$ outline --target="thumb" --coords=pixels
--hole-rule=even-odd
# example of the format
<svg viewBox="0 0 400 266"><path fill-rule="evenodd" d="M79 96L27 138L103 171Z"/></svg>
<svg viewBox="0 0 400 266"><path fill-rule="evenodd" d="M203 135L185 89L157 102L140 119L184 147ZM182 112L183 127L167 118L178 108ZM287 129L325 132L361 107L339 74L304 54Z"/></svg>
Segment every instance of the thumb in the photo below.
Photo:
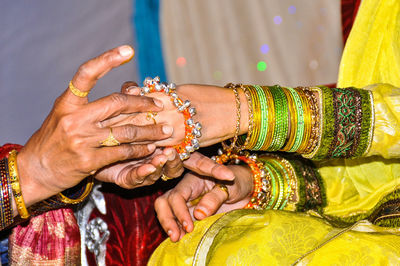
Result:
<svg viewBox="0 0 400 266"><path fill-rule="evenodd" d="M61 101L67 101L74 104L86 104L88 101L87 95L90 91L95 85L98 79L99 79L109 72L110 70L123 64L131 60L134 55L134 51L132 47L128 45L124 45L110 50L97 57L90 60L81 65L69 84L69 86L61 98Z"/></svg>
<svg viewBox="0 0 400 266"><path fill-rule="evenodd" d="M205 156L198 152L194 152L190 158L184 161L184 167L200 175L212 177L219 180L227 180L231 181L235 179L235 176L232 170L225 166L217 163L211 159Z"/></svg>

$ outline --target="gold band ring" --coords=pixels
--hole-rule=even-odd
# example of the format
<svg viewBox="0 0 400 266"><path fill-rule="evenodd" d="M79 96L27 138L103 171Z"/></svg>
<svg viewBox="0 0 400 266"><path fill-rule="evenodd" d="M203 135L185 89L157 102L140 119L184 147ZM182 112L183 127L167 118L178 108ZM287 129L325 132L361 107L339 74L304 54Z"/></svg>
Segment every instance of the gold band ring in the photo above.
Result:
<svg viewBox="0 0 400 266"><path fill-rule="evenodd" d="M89 91L82 91L77 88L73 85L72 80L71 80L69 84L69 88L72 93L76 96L79 97L84 98L91 92Z"/></svg>
<svg viewBox="0 0 400 266"><path fill-rule="evenodd" d="M150 119L152 119L154 123L155 126L157 123L155 119L155 115L156 117L158 113L156 112L147 112L146 119L146 120L150 121Z"/></svg>
<svg viewBox="0 0 400 266"><path fill-rule="evenodd" d="M162 173L161 178L163 181L167 181L175 178L172 177L169 177L164 174L163 175Z"/></svg>
<svg viewBox="0 0 400 266"><path fill-rule="evenodd" d="M229 198L229 192L227 186L225 184L217 183L214 185L214 188L217 187L219 188L227 194L227 198Z"/></svg>
<svg viewBox="0 0 400 266"><path fill-rule="evenodd" d="M112 128L110 126L110 132L108 137L104 140L100 142L100 145L103 146L109 147L116 146L120 145L120 143L114 136L112 132Z"/></svg>

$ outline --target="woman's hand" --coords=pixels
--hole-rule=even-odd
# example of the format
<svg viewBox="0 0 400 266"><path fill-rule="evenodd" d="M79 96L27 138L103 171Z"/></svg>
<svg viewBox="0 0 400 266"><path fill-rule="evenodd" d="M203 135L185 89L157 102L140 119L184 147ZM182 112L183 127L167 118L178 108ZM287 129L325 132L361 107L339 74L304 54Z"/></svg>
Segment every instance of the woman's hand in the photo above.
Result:
<svg viewBox="0 0 400 266"><path fill-rule="evenodd" d="M87 97L79 97L73 94L69 88L56 100L52 110L40 128L28 141L19 154L17 159L22 191L27 206L47 198L77 184L87 176L105 166L122 161L133 159L142 158L153 153L156 145L150 144L137 144L146 141L154 141L167 138L172 134L172 129L158 125L152 125L140 127L132 125L112 126L112 134L122 144L118 146L106 147L101 145L102 141L108 138L111 132L109 127L103 124L104 121L120 114L128 114L151 111L160 112L163 104L148 97L141 97L116 93L93 102L89 103ZM93 88L97 80L113 68L118 66L130 60L133 56L133 49L128 46L122 46L111 50L83 64L72 79L72 83L81 91L86 92Z"/></svg>
<svg viewBox="0 0 400 266"><path fill-rule="evenodd" d="M173 242L177 241L182 238L185 233L193 231L193 219L200 220L217 213L243 208L249 202L253 187L253 180L251 171L247 166L237 165L224 166L224 173L229 172L235 176L233 181L224 183L228 189L228 194L215 184L221 182L216 179L220 179L221 173L207 166L209 170L197 163L192 159L193 155L189 160L189 165L184 166L199 173L193 172L186 174L176 187L168 191L157 199L155 203L155 208L159 220L163 228L167 233ZM198 160L210 159L201 155ZM230 169L227 172L226 168Z"/></svg>
<svg viewBox="0 0 400 266"><path fill-rule="evenodd" d="M194 121L202 123L202 137L199 138L200 146L208 146L233 137L235 132L237 119L236 110L235 96L232 89L213 86L201 85L182 85L177 87L177 93L182 100L191 100L191 106L196 108L197 114L193 117ZM164 108L162 112L157 112L154 118L157 124L164 124L171 125L174 129L173 137L155 143L159 146L170 146L178 144L183 141L185 132L183 116L176 108L173 104L170 98L163 93L151 93L146 96L157 98L163 102ZM137 125L145 125L154 124L153 120L148 118L147 113L138 114L122 116L109 121L111 123L122 124L129 123ZM246 98L242 90L238 90L241 103L241 113L240 134L246 133L248 128L248 106ZM124 93L132 95L140 95L140 89L135 82L126 82L122 87Z"/></svg>

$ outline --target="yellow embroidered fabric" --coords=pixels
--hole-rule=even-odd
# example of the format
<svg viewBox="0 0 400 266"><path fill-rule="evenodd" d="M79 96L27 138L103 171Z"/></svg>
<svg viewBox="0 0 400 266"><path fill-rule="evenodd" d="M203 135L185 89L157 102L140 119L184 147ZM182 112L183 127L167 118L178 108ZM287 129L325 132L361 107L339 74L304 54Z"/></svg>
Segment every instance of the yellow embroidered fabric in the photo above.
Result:
<svg viewBox="0 0 400 266"><path fill-rule="evenodd" d="M222 215L212 216L195 224L194 232L188 234L179 242L164 241L152 256L149 265L292 265L296 263L300 265L397 265L400 260L400 228L387 228L375 226L362 219L351 227L343 228L332 227L326 220L301 213L268 210L260 212L249 210L238 210ZM328 202L323 212L330 217L343 218L358 217L355 221L370 213L377 204L387 195L400 187L400 88L400 0L363 0L343 54L337 87L367 87L373 91L375 118L372 144L366 158L351 160L334 160L317 162L317 166L324 182Z"/></svg>

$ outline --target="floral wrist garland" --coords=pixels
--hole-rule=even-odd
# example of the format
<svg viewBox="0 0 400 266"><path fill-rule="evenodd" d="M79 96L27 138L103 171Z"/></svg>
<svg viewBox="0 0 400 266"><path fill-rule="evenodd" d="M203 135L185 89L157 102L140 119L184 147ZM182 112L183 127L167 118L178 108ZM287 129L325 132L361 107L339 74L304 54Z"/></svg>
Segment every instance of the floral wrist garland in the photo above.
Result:
<svg viewBox="0 0 400 266"><path fill-rule="evenodd" d="M141 89L141 95L145 95L149 93L156 92L162 92L171 97L171 100L179 112L183 114L185 122L185 137L184 141L180 144L173 146L177 151L179 155L181 160L185 160L189 158L191 153L200 148L199 139L201 137L201 133L202 125L198 122L194 122L193 117L196 113L196 109L190 106L191 102L188 100L182 101L178 96L176 92L176 85L173 83L165 84L167 83L160 83L160 77L155 77L154 79L146 78L143 83L143 87Z"/></svg>

